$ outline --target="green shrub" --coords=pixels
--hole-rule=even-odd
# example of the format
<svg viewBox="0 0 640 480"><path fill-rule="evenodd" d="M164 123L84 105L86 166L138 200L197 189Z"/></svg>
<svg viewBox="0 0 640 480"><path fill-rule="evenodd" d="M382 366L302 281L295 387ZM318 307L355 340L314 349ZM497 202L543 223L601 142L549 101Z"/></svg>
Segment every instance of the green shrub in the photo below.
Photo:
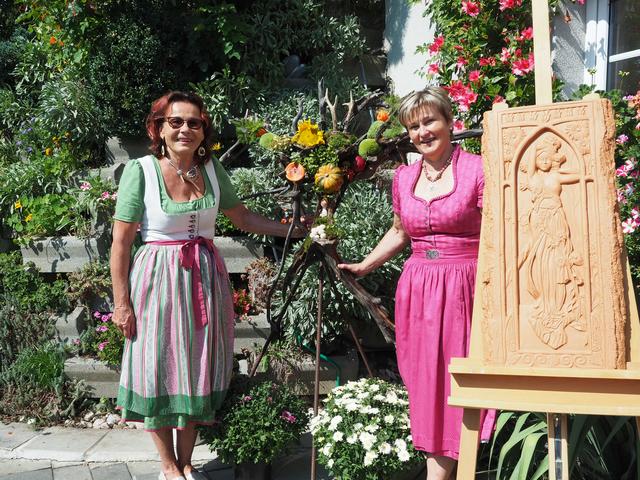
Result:
<svg viewBox="0 0 640 480"><path fill-rule="evenodd" d="M9 368L3 371L0 382L13 385L29 384L38 389L44 389L53 390L59 387L63 381L64 357L62 350L50 342L48 342L36 347L29 347L22 350Z"/></svg>
<svg viewBox="0 0 640 480"><path fill-rule="evenodd" d="M115 135L142 135L145 118L152 101L166 90L168 86L174 84L178 73L172 70L166 63L164 46L157 32L133 18L119 16L104 24L103 38L94 44L87 60L86 72L90 93L103 113L108 131Z"/></svg>
<svg viewBox="0 0 640 480"><path fill-rule="evenodd" d="M112 286L109 262L90 262L77 271L73 272L68 275L68 282L67 297L70 304L73 305L79 304L87 306L96 298L106 298L112 296Z"/></svg>
<svg viewBox="0 0 640 480"><path fill-rule="evenodd" d="M10 311L12 306L21 312L31 312L35 314L42 312L64 312L68 307L65 294L66 282L58 277L53 282L46 282L40 274L37 268L31 263L23 265L20 252L15 251L8 253L0 253L0 289L5 297L13 299L12 305L1 303Z"/></svg>
<svg viewBox="0 0 640 480"><path fill-rule="evenodd" d="M283 453L294 443L298 441L307 427L309 417L307 405L303 399L294 394L290 386L266 382L256 386L245 393L228 397L220 414L220 422L211 429L207 429L203 436L209 443L211 450L215 450L222 461L228 463L248 463L270 462Z"/></svg>

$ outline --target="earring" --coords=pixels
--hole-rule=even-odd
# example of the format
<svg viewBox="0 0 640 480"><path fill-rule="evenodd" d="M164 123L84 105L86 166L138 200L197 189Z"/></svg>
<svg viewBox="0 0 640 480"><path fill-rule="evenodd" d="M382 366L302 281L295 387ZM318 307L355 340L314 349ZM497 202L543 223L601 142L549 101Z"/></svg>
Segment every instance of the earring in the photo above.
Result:
<svg viewBox="0 0 640 480"><path fill-rule="evenodd" d="M204 157L206 153L206 150L204 146L202 145L198 148L197 152L200 157Z"/></svg>
<svg viewBox="0 0 640 480"><path fill-rule="evenodd" d="M161 145L160 146L160 150L161 156L165 156L165 143L163 138Z"/></svg>

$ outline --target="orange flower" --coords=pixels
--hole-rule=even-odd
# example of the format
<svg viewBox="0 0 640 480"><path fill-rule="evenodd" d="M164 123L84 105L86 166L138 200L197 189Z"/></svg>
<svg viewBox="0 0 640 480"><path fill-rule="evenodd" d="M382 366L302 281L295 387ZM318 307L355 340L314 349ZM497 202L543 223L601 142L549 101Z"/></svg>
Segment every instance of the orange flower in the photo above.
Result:
<svg viewBox="0 0 640 480"><path fill-rule="evenodd" d="M58 40L58 46L62 47L63 45L64 47L64 42L62 40Z"/></svg>
<svg viewBox="0 0 640 480"><path fill-rule="evenodd" d="M51 36L49 41L50 45L55 45L57 43L57 39L53 36Z"/></svg>
<svg viewBox="0 0 640 480"><path fill-rule="evenodd" d="M376 115L376 119L379 121L385 122L389 120L389 113L387 110L381 109L377 111Z"/></svg>

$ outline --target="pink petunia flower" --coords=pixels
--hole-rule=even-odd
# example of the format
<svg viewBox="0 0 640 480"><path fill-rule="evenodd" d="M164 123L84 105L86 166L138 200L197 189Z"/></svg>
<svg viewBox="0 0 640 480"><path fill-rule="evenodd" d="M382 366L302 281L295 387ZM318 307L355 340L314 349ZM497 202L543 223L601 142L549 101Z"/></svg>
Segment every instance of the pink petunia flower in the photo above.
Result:
<svg viewBox="0 0 640 480"><path fill-rule="evenodd" d="M252 400L252 397L248 395L245 395L242 400L244 401L242 402L247 402Z"/></svg>
<svg viewBox="0 0 640 480"><path fill-rule="evenodd" d="M93 315L95 318L99 318L103 315L98 311L95 311Z"/></svg>
<svg viewBox="0 0 640 480"><path fill-rule="evenodd" d="M98 344L98 350L103 351L106 346L109 342L107 341L105 341Z"/></svg>
<svg viewBox="0 0 640 480"><path fill-rule="evenodd" d="M478 4L472 1L464 0L462 2L462 9L464 13L469 15L473 17L477 16L480 12L480 8Z"/></svg>
<svg viewBox="0 0 640 480"><path fill-rule="evenodd" d="M106 200L110 199L110 193L105 191L105 192L102 193L100 197L101 199Z"/></svg>
<svg viewBox="0 0 640 480"><path fill-rule="evenodd" d="M637 224L636 220L630 218L625 221L622 222L623 232L623 233L628 234L633 233L636 229L638 226L638 222Z"/></svg>
<svg viewBox="0 0 640 480"><path fill-rule="evenodd" d="M104 316L103 314L100 318L102 322L108 322L111 317L110 316L105 314Z"/></svg>
<svg viewBox="0 0 640 480"><path fill-rule="evenodd" d="M90 183L83 181L81 183L79 188L84 191L90 190L92 187Z"/></svg>
<svg viewBox="0 0 640 480"><path fill-rule="evenodd" d="M637 219L640 218L640 212L635 206L631 211L632 218L635 220L639 220Z"/></svg>
<svg viewBox="0 0 640 480"><path fill-rule="evenodd" d="M622 145L626 143L629 139L629 137L625 134L620 134L616 139L616 143Z"/></svg>
<svg viewBox="0 0 640 480"><path fill-rule="evenodd" d="M616 195L618 203L625 204L627 203L627 199L622 189L616 189Z"/></svg>
<svg viewBox="0 0 640 480"><path fill-rule="evenodd" d="M106 332L108 329L109 328L105 325L101 325L95 328L97 329L94 329L98 332Z"/></svg>

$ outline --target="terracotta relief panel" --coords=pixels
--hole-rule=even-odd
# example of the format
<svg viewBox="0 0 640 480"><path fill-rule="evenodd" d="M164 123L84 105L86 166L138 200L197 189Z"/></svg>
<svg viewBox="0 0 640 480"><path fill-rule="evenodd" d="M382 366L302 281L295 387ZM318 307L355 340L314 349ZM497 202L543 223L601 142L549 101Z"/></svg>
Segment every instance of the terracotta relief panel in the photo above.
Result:
<svg viewBox="0 0 640 480"><path fill-rule="evenodd" d="M485 179L483 230L480 250L481 266L478 276L478 299L481 303L481 320L485 360L490 364L537 367L621 368L625 365L624 329L627 320L622 269L622 242L614 186L614 121L609 101L595 100L497 110L485 113L483 143Z"/></svg>

